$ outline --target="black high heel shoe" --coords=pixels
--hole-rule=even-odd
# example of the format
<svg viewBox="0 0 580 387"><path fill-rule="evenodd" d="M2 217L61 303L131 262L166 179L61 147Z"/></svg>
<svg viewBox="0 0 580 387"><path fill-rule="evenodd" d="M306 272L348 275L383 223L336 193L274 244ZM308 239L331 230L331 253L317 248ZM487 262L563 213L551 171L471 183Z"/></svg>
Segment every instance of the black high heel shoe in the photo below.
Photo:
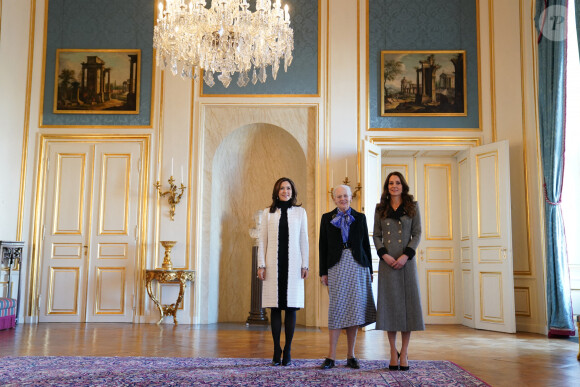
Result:
<svg viewBox="0 0 580 387"><path fill-rule="evenodd" d="M400 365L399 368L401 371L409 371L410 368L408 364L408 357L407 359L407 366L404 366Z"/></svg>
<svg viewBox="0 0 580 387"><path fill-rule="evenodd" d="M281 363L280 359L282 350L281 349L280 347L274 349L274 353L272 361L272 366L279 366Z"/></svg>
<svg viewBox="0 0 580 387"><path fill-rule="evenodd" d="M398 371L399 369L399 365L390 365L389 363L389 370L392 371ZM400 354L397 350L397 359L401 358L400 357Z"/></svg>
<svg viewBox="0 0 580 387"><path fill-rule="evenodd" d="M291 357L290 350L288 350L285 348L284 347L282 363L283 366L287 366L291 364Z"/></svg>

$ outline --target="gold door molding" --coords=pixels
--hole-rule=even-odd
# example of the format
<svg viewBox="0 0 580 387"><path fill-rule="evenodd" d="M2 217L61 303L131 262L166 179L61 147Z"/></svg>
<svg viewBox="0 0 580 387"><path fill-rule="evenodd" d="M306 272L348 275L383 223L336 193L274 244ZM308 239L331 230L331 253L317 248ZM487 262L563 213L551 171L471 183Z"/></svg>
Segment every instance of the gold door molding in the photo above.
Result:
<svg viewBox="0 0 580 387"><path fill-rule="evenodd" d="M504 324L504 314L503 297L501 296L503 293L502 276L502 272L482 272L479 273L480 295L480 316L481 321ZM484 298L482 295L486 295Z"/></svg>
<svg viewBox="0 0 580 387"><path fill-rule="evenodd" d="M465 319L472 320L473 318L473 274L472 270L466 269L462 269L462 288L464 294L470 292L471 296L463 296L463 316Z"/></svg>
<svg viewBox="0 0 580 387"><path fill-rule="evenodd" d="M453 225L452 194L451 187L452 185L451 164L430 164L426 163L424 166L424 178L425 218L426 232L425 238L428 240L453 240ZM446 227L438 227L433 224L437 219L441 222L446 222ZM444 173L443 182L436 174ZM437 235L433 231L437 230L444 231ZM439 212L446 209L446 213ZM445 203L443 206L441 198Z"/></svg>
<svg viewBox="0 0 580 387"><path fill-rule="evenodd" d="M490 152L476 155L476 169L477 199L478 223L478 238L501 238L500 221L500 214L499 173L498 169L499 161L499 155L497 151ZM486 189L486 195L482 195L484 185L488 186L493 183L493 189ZM491 192L496 196L490 199Z"/></svg>
<svg viewBox="0 0 580 387"><path fill-rule="evenodd" d="M427 299L428 303L427 307L429 316L455 316L455 301L454 270L427 270ZM440 299L442 297L434 297L433 294L444 294L443 290L446 290L448 303L447 303L446 307L439 307L433 304L433 300ZM435 289L438 285L439 289Z"/></svg>
<svg viewBox="0 0 580 387"><path fill-rule="evenodd" d="M49 289L46 297L48 297L47 308L47 315L62 314L77 315L79 312L78 307L78 296L80 283L79 282L80 273L79 271L79 267L51 267L49 275ZM76 291L68 293L72 298L69 305L57 304L55 302L55 294L58 293L58 288L59 284L70 283L70 281L74 283L73 289Z"/></svg>

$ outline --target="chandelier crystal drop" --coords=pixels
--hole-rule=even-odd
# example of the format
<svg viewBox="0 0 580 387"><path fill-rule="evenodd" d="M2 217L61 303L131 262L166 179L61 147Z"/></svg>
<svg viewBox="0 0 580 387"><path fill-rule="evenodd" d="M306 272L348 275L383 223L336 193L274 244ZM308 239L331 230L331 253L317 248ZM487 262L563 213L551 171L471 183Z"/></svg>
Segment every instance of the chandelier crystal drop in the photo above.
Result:
<svg viewBox="0 0 580 387"><path fill-rule="evenodd" d="M197 78L197 68L204 70L203 80L210 87L215 84L214 74L220 73L217 77L227 89L234 75L238 73L237 85L244 88L250 80L254 85L258 80L263 83L267 80L266 67L271 65L272 77L276 79L282 58L285 72L293 60L292 53L294 47L293 30L290 26L290 18L287 4L282 10L280 0L256 0L256 12L250 12L248 0L210 0L211 7L206 9L206 0L193 0L188 3L184 0L167 0L159 2L159 16L154 30L153 45L157 53L157 63L162 69L169 68L174 75L180 74L184 78Z"/></svg>

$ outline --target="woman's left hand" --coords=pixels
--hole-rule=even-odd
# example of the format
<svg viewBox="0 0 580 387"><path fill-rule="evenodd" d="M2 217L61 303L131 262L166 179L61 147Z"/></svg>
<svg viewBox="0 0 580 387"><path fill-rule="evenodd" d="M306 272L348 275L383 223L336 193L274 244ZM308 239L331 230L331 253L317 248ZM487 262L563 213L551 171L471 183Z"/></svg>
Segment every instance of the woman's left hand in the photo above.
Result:
<svg viewBox="0 0 580 387"><path fill-rule="evenodd" d="M405 253L398 258L392 266L393 268L398 270L403 268L405 265L408 259L408 257Z"/></svg>
<svg viewBox="0 0 580 387"><path fill-rule="evenodd" d="M266 269L264 268L259 268L257 272L257 278L261 280L265 280L266 274Z"/></svg>
<svg viewBox="0 0 580 387"><path fill-rule="evenodd" d="M301 271L301 277L302 279L306 279L308 277L309 271L308 269L302 268Z"/></svg>

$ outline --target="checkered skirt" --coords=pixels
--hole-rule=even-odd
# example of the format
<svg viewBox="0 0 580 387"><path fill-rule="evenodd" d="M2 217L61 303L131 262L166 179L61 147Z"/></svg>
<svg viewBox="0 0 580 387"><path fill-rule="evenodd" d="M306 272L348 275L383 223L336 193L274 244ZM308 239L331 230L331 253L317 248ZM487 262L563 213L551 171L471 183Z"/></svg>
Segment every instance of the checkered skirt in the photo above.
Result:
<svg viewBox="0 0 580 387"><path fill-rule="evenodd" d="M350 249L344 249L338 263L328 270L329 303L328 326L329 329L338 329L356 326L366 326L376 321L376 310L371 285L371 281L369 269L360 265L353 257Z"/></svg>

